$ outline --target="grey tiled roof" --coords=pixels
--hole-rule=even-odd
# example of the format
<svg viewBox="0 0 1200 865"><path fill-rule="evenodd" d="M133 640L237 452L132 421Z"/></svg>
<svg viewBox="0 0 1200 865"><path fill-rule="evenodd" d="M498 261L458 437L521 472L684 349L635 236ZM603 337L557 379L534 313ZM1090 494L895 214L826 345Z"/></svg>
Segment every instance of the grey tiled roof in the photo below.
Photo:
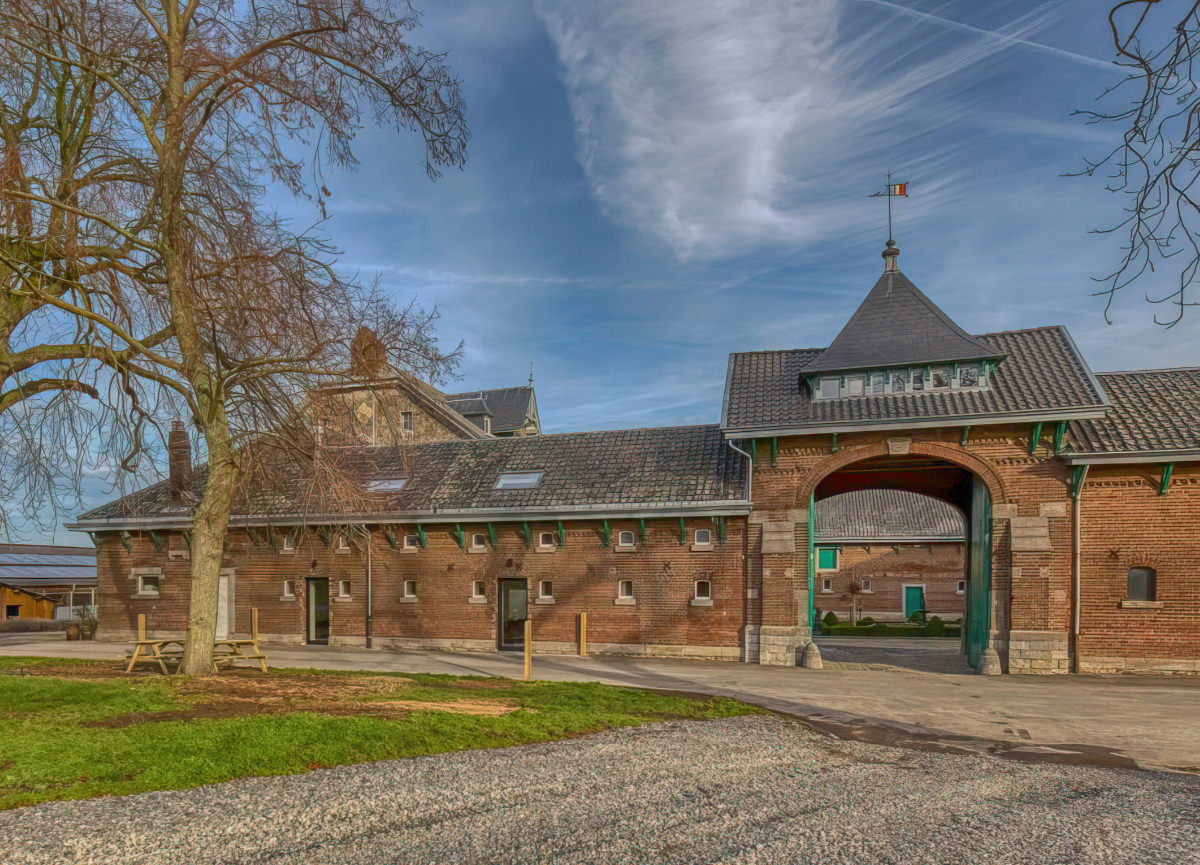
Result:
<svg viewBox="0 0 1200 865"><path fill-rule="evenodd" d="M745 461L728 446L716 425L590 432L509 438L462 440L394 447L356 447L340 449L330 457L340 460L349 474L364 483L372 478L409 478L402 491L364 496L368 515L395 515L484 510L510 512L515 518L528 511L648 510L739 503L745 500ZM255 488L242 514L281 517L315 516L313 507L303 505L312 482L299 471L295 477L269 487ZM126 518L188 516L170 507L167 483L160 483L84 514L79 521L119 521ZM535 489L494 489L500 471L543 471L543 478ZM194 480L194 490L201 490L205 473L201 467Z"/></svg>
<svg viewBox="0 0 1200 865"><path fill-rule="evenodd" d="M813 400L800 383L809 363L822 352L821 348L739 353L730 356L722 427L730 432L783 429L960 418L984 420L990 415L1075 410L1102 410L1106 401L1064 327L1054 326L981 335L976 338L994 347L1006 357L995 366L989 389L924 391L915 393Z"/></svg>
<svg viewBox="0 0 1200 865"><path fill-rule="evenodd" d="M532 386L514 387L452 394L447 394L445 398L452 408L465 416L470 416L490 413L492 417L491 428L493 432L500 433L515 431L523 426L527 418L533 414L531 405L534 391Z"/></svg>
<svg viewBox="0 0 1200 865"><path fill-rule="evenodd" d="M1113 404L1104 419L1073 422L1069 427L1068 450L1080 453L1129 453L1193 449L1200 449L1200 368L1172 369L1103 373L1097 375Z"/></svg>
<svg viewBox="0 0 1200 865"><path fill-rule="evenodd" d="M1004 353L995 346L966 333L899 271L883 274L830 346L805 364L805 373L839 371L887 366L998 358Z"/></svg>
<svg viewBox="0 0 1200 865"><path fill-rule="evenodd" d="M966 533L965 519L961 511L943 500L903 490L871 489L843 493L818 501L814 508L814 527L817 540L871 540L875 541L936 540L964 540Z"/></svg>

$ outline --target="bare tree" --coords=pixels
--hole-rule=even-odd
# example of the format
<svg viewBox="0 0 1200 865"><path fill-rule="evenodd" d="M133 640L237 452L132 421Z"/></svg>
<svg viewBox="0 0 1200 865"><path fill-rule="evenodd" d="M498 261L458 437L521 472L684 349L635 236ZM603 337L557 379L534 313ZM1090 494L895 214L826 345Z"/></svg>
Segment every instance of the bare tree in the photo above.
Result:
<svg viewBox="0 0 1200 865"><path fill-rule="evenodd" d="M861 610L859 596L863 591L861 583L857 581L852 581L848 584L846 593L842 595L842 600L849 601L850 607L850 622L851 626L856 626Z"/></svg>
<svg viewBox="0 0 1200 865"><path fill-rule="evenodd" d="M1128 95L1127 107L1110 110L1091 110L1076 112L1094 123L1109 122L1121 125L1123 141L1097 161L1087 161L1083 174L1103 173L1109 190L1126 196L1126 215L1120 222L1100 232L1125 234L1121 260L1116 269L1099 280L1107 287L1096 294L1106 297L1105 320L1117 294L1147 273L1167 266L1168 260L1177 276L1174 287L1159 293L1146 292L1148 302L1167 306L1171 312L1154 318L1157 323L1169 327L1181 321L1188 307L1197 305L1193 292L1200 272L1200 205L1195 188L1200 175L1200 90L1194 77L1194 67L1200 48L1200 2L1164 4L1159 0L1121 0L1110 8L1108 21L1118 66L1129 69L1124 80L1103 92L1102 99Z"/></svg>
<svg viewBox="0 0 1200 865"><path fill-rule="evenodd" d="M37 296L60 312L120 336L136 350L121 360L120 368L180 400L202 437L208 468L192 520L191 601L182 672L202 675L210 672L222 551L243 455L295 444L306 435L298 411L308 388L345 369L345 341L365 318L386 319L390 333L406 338L404 363L435 376L456 362L457 352L442 353L429 335L437 313L388 308L376 290L342 279L333 268L333 250L316 236L292 234L279 219L260 210L261 184L271 179L323 204L327 196L319 155L340 167L353 166L352 138L364 120L423 136L428 174L463 163L467 139L460 89L441 57L407 43L419 20L407 2L348 0L186 0L131 0L0 0L0 39L19 55L69 71L71 79L100 81L114 119L113 151L121 155L132 183L149 192L143 210L121 210L123 220L108 220L133 247L124 257L137 303L124 305L116 316L96 312L73 296ZM136 308L170 337L149 345L130 334L122 320ZM60 202L35 191L33 200L106 221L108 210ZM258 447L238 449L251 436ZM55 43L66 32L66 50Z"/></svg>

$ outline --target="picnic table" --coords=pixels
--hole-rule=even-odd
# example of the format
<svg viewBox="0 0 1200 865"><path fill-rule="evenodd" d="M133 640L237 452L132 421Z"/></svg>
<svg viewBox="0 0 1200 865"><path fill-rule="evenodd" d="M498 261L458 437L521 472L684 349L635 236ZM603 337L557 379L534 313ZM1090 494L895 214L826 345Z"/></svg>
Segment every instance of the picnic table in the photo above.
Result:
<svg viewBox="0 0 1200 865"><path fill-rule="evenodd" d="M168 663L177 669L183 658L183 642L179 639L148 639L146 632L146 614L138 614L137 633L125 672L129 675L138 663L156 664L164 675L169 675ZM251 611L251 633L249 638L226 637L215 640L213 664L215 672L221 668L230 666L239 661L256 661L262 673L267 673L266 656L261 650L258 643L258 610L254 607Z"/></svg>

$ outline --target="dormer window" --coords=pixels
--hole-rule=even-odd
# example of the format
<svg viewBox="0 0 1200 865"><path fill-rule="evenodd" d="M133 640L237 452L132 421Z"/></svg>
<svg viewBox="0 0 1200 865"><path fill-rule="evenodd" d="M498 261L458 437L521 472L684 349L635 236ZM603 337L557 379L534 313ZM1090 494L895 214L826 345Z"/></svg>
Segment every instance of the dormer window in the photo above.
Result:
<svg viewBox="0 0 1200 865"><path fill-rule="evenodd" d="M864 377L861 375L852 375L847 377L846 384L846 395L851 396L862 396L864 393Z"/></svg>
<svg viewBox="0 0 1200 865"><path fill-rule="evenodd" d="M885 393L886 374L881 373L873 373L871 377L871 391L872 395L881 395Z"/></svg>
<svg viewBox="0 0 1200 865"><path fill-rule="evenodd" d="M897 371L892 374L892 393L902 393L906 391L907 387L907 373L904 371Z"/></svg>
<svg viewBox="0 0 1200 865"><path fill-rule="evenodd" d="M820 395L822 399L835 399L841 396L841 385L839 377L827 377L820 380Z"/></svg>
<svg viewBox="0 0 1200 865"><path fill-rule="evenodd" d="M960 387L978 387L980 384L980 371L978 366L974 365L962 365L959 370L959 383Z"/></svg>
<svg viewBox="0 0 1200 865"><path fill-rule="evenodd" d="M931 376L932 387L936 389L951 388L952 370L950 367L935 367L932 371L932 378Z"/></svg>
<svg viewBox="0 0 1200 865"><path fill-rule="evenodd" d="M911 376L911 387L914 392L919 391L923 391L925 388L925 371L922 369L913 369Z"/></svg>

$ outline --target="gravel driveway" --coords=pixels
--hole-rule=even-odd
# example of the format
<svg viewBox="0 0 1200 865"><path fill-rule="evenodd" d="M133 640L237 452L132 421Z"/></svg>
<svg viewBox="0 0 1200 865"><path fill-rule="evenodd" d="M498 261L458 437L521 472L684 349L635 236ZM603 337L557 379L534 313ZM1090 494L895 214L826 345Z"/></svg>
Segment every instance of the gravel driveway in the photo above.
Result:
<svg viewBox="0 0 1200 865"><path fill-rule="evenodd" d="M0 813L0 861L7 863L188 863L372 863L771 863L1035 863L1200 863L1200 777L1005 761L829 740L786 718L753 716L712 722L672 722L549 744L344 767L288 777L243 780L198 789L42 805Z"/></svg>

